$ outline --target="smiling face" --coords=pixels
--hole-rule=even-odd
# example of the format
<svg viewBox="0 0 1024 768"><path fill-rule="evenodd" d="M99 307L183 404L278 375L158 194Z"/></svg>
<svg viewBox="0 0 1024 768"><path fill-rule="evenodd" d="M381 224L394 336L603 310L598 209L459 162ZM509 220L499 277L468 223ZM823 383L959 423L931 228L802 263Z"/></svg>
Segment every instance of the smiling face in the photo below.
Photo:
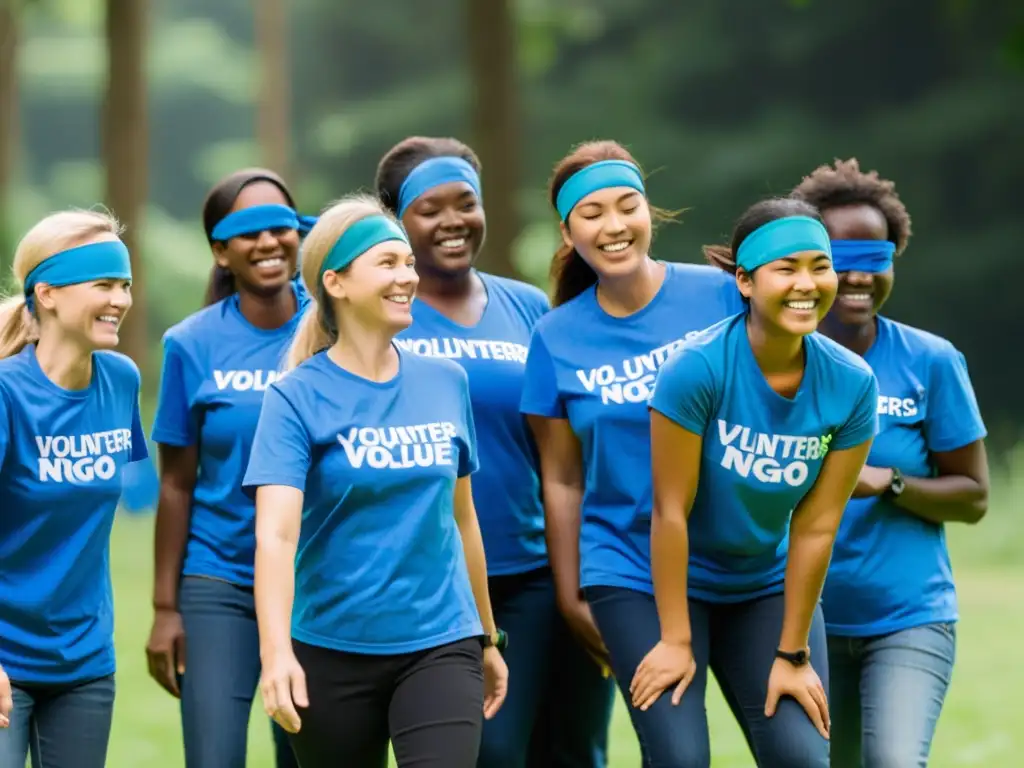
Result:
<svg viewBox="0 0 1024 768"><path fill-rule="evenodd" d="M286 289L295 273L298 256L299 236L295 229L281 228L233 237L225 243L213 243L213 250L216 263L233 274L238 291L247 291L265 296ZM259 205L274 204L291 206L284 193L274 184L266 181L256 181L243 187L229 213Z"/></svg>
<svg viewBox="0 0 1024 768"><path fill-rule="evenodd" d="M629 187L610 187L593 192L582 199L573 209L561 227L564 242L575 249L589 266L602 278L611 278L630 274L639 268L648 254L652 237L651 211L643 194Z"/></svg>
<svg viewBox="0 0 1024 768"><path fill-rule="evenodd" d="M737 283L742 295L750 301L752 310L766 328L785 335L804 336L814 332L833 304L837 293L838 279L827 254L821 251L803 251L770 262L756 269L753 275L740 271Z"/></svg>
<svg viewBox="0 0 1024 768"><path fill-rule="evenodd" d="M402 222L408 234L420 270L455 276L467 272L480 251L484 240L486 224L484 209L471 186L464 182L449 182L430 189L411 204L402 217Z"/></svg>
<svg viewBox="0 0 1024 768"><path fill-rule="evenodd" d="M894 272L892 266L882 273L844 272L839 275L838 295L832 311L832 317L845 325L857 326L867 324L882 307L891 293L894 282ZM865 204L856 204L825 209L821 214L831 239L836 240L888 240L888 227L884 215L875 207Z"/></svg>
<svg viewBox="0 0 1024 768"><path fill-rule="evenodd" d="M353 317L362 327L383 330L394 335L412 324L411 307L419 280L416 270L416 261L409 246L398 240L380 243L359 256L344 270L337 272L328 270L323 277L324 291L331 297L336 316L341 327L346 316Z"/></svg>

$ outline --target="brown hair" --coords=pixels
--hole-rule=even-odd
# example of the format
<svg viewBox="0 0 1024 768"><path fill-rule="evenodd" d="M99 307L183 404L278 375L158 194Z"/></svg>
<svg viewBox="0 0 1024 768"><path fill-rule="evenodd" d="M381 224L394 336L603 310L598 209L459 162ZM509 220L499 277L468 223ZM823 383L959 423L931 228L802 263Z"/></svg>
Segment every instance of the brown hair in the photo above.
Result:
<svg viewBox="0 0 1024 768"><path fill-rule="evenodd" d="M804 201L791 198L771 198L757 202L748 208L740 217L735 224L729 245L709 245L703 247L703 253L708 263L729 273L735 275L737 271L735 256L743 242L755 231L766 224L779 219L795 216L805 216L821 222L821 216L814 206Z"/></svg>
<svg viewBox="0 0 1024 768"><path fill-rule="evenodd" d="M640 166L629 151L619 143L610 140L589 141L578 145L565 157L556 164L549 183L549 196L552 206L556 207L558 193L571 176L587 166L606 160L621 160ZM553 257L550 269L550 279L553 286L552 305L559 306L571 300L598 282L598 276L579 254L573 246L562 244ZM649 205L653 227L656 223L674 220L677 214Z"/></svg>
<svg viewBox="0 0 1024 768"><path fill-rule="evenodd" d="M375 185L378 197L391 213L397 213L401 186L412 171L418 166L427 160L438 157L458 157L468 162L479 174L481 170L480 160L471 148L459 140L449 137L434 137L412 136L399 142L388 151L379 162L376 174Z"/></svg>

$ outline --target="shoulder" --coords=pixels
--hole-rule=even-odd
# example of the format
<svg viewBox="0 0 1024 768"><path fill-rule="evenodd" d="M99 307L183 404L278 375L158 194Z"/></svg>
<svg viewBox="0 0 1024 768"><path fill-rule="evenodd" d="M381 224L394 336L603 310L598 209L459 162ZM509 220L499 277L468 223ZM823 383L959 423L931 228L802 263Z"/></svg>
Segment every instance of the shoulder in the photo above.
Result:
<svg viewBox="0 0 1024 768"><path fill-rule="evenodd" d="M806 337L806 343L810 344L821 357L824 364L821 368L827 374L829 378L837 382L846 384L851 388L857 389L870 383L874 378L874 373L868 363L859 355L820 333L816 332Z"/></svg>
<svg viewBox="0 0 1024 768"><path fill-rule="evenodd" d="M166 330L163 336L163 342L165 346L169 343L188 349L195 346L210 338L210 330L220 326L224 321L227 298L198 310Z"/></svg>
<svg viewBox="0 0 1024 768"><path fill-rule="evenodd" d="M533 284L518 280L486 273L479 273L489 289L493 288L517 299L533 308L539 308L546 312L550 306L548 298L544 292Z"/></svg>
<svg viewBox="0 0 1024 768"><path fill-rule="evenodd" d="M119 381L130 381L138 387L141 383L141 375L138 367L134 361L125 354L111 350L101 350L94 353L94 363L99 369L109 372L112 378Z"/></svg>
<svg viewBox="0 0 1024 768"><path fill-rule="evenodd" d="M877 321L883 326L895 345L903 351L919 358L933 358L948 359L959 357L961 353L950 341L936 334L893 320L879 316Z"/></svg>
<svg viewBox="0 0 1024 768"><path fill-rule="evenodd" d="M735 283L735 278L721 269L709 265L674 262L665 262L668 273L674 279L690 282L696 282L705 284L711 287L719 287Z"/></svg>
<svg viewBox="0 0 1024 768"><path fill-rule="evenodd" d="M535 332L547 338L553 336L560 335L578 327L581 318L591 316L595 306L594 289L591 287L569 301L545 313L538 321L535 327Z"/></svg>
<svg viewBox="0 0 1024 768"><path fill-rule="evenodd" d="M720 373L724 373L728 360L728 350L737 332L743 330L743 314L728 317L689 337L675 350L663 366L671 371L689 369L693 375L702 373L716 379Z"/></svg>
<svg viewBox="0 0 1024 768"><path fill-rule="evenodd" d="M24 377L29 368L26 364L25 355L32 353L24 351L0 360L0 394L10 401L14 401L16 393L23 390L25 386L25 381Z"/></svg>

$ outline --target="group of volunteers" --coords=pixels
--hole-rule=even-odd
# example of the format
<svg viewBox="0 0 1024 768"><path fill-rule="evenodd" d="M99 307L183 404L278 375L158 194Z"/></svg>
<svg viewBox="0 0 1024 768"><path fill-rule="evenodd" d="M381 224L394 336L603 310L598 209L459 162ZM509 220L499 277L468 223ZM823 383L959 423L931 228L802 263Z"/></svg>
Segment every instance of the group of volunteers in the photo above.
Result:
<svg viewBox="0 0 1024 768"><path fill-rule="evenodd" d="M711 669L759 767L925 766L954 664L957 600L943 531L946 521L977 522L985 512L989 484L983 425L963 355L948 341L878 314L894 288L894 260L909 244L911 220L892 183L852 159L816 168L786 196L757 201L737 218L730 244L705 247L706 266L657 259L651 250L655 223L669 216L648 201L642 168L620 143L582 143L554 167L549 192L563 242L552 260L550 292L473 268L487 230L479 159L456 139L411 137L380 159L373 194L346 196L314 217L300 215L286 181L265 168L238 170L209 191L201 215L214 263L203 307L165 332L158 404L150 436L159 453L152 629L145 651L150 675L180 702L186 768L245 768L251 706L258 688L273 729L277 768L385 768L391 750L400 768L604 768L617 686L647 767L706 768L712 762L704 695ZM104 212L76 210L50 214L27 232L14 253L15 293L0 313L0 768L103 768L116 696L109 544L125 464L147 458L137 366L113 349L131 304L131 261L116 220Z"/></svg>

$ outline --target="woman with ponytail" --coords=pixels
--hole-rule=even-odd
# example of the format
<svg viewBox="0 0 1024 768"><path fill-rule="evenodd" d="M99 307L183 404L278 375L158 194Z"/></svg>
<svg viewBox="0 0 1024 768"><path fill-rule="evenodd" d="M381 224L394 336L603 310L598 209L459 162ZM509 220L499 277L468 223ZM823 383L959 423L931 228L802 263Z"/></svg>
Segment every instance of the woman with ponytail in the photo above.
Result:
<svg viewBox="0 0 1024 768"><path fill-rule="evenodd" d="M296 276L300 235L306 221L295 213L292 196L279 176L263 169L247 169L227 176L209 192L201 215L214 260L204 308L165 332L162 379L153 432L160 456L160 489L155 536L154 623L146 651L150 674L167 691L180 698L186 768L244 768L251 706L260 674L258 635L253 597L254 505L241 491L241 482L265 389L280 373L285 353L307 298ZM283 730L273 727L278 768L293 768L296 764Z"/></svg>
<svg viewBox="0 0 1024 768"><path fill-rule="evenodd" d="M130 258L115 220L102 212L70 211L49 215L23 237L12 261L20 292L0 305L0 498L4 498L0 531L0 766L24 766L30 753L32 768L104 768L115 696L112 592L109 570L109 536L121 493L122 467L148 456L139 410L140 375L133 361L113 351L119 341L119 328L132 304Z"/></svg>
<svg viewBox="0 0 1024 768"><path fill-rule="evenodd" d="M351 196L322 213L303 247L303 279L316 292L288 353L288 375L268 387L243 487L256 498L255 590L263 668L261 689L265 710L292 734L292 745L303 768L334 768L340 761L353 768L378 768L385 764L390 740L399 767L475 768L483 718L493 717L504 700L508 676L489 599L485 558L469 477L478 467L475 431L466 372L453 362L404 352L393 338L412 323L411 306L418 282L412 251L403 229L373 198Z"/></svg>

